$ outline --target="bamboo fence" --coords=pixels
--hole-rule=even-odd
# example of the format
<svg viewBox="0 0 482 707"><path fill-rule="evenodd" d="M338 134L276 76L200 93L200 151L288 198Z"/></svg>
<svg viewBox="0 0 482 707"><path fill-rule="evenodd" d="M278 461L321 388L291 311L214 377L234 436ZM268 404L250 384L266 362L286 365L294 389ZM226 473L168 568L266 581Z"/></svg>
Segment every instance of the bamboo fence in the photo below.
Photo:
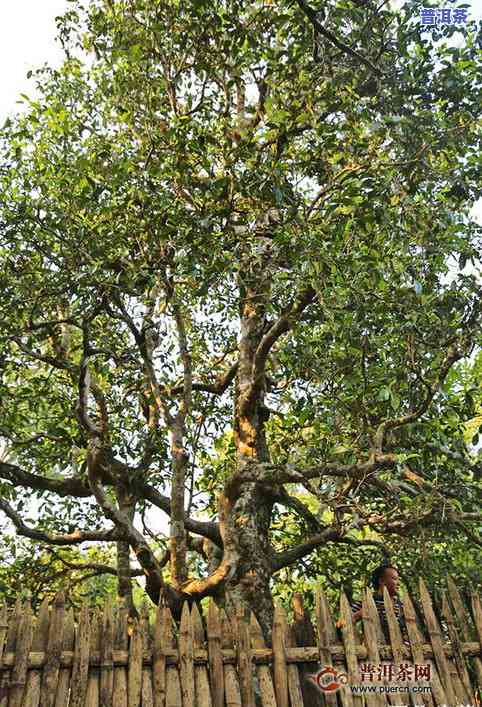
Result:
<svg viewBox="0 0 482 707"><path fill-rule="evenodd" d="M266 644L255 616L240 613L231 620L211 602L204 618L196 607L185 603L179 627L174 623L168 608L160 605L152 622L145 606L139 620L131 620L123 607L90 610L85 605L75 618L72 609L66 609L63 594L58 594L50 608L46 600L34 618L29 605L18 601L13 610L0 610L0 707L323 707L376 707L414 704L427 707L480 705L480 687L482 683L482 611L479 596L473 594L470 610L464 604L457 588L450 579L439 619L423 581L419 583L424 622L417 620L412 602L406 595L403 604L408 636L403 639L389 596L384 597L391 645L385 645L378 612L369 590L363 598L363 637L352 624L350 607L345 595L341 595L339 616L344 623L338 633L324 592L317 591L314 621L310 621L299 594L293 600L293 622L289 626L283 608L276 608L270 648ZM425 680L411 683L409 671L418 665ZM375 685L384 692L359 693L351 688ZM409 689L399 692L390 691L395 683ZM342 682L340 689L330 691L327 686Z"/></svg>

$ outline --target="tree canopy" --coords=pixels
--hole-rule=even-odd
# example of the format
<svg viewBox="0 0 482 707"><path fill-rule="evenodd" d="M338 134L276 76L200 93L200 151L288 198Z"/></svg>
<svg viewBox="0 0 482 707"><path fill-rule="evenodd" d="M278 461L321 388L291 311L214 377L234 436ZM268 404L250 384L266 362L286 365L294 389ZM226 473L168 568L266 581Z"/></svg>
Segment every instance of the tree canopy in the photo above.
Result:
<svg viewBox="0 0 482 707"><path fill-rule="evenodd" d="M453 564L465 547L474 579L482 518L480 507L481 463L476 449L478 422L467 440L467 423L480 415L480 278L481 231L470 212L480 193L480 38L472 24L425 29L419 22L419 2L408 2L397 11L369 0L330 0L319 10L305 1L169 0L74 0L58 26L66 57L61 67L36 71L38 95L1 130L0 233L2 254L0 432L3 443L0 509L20 535L65 553L86 542L115 544L119 594L131 602L131 550L146 576L146 593L156 602L162 594L177 613L183 601L213 595L227 604L239 599L254 609L265 632L269 631L277 576L338 578L343 570L355 571L349 560L406 553L408 569L426 548L445 548ZM169 517L168 538L152 533L154 510Z"/></svg>

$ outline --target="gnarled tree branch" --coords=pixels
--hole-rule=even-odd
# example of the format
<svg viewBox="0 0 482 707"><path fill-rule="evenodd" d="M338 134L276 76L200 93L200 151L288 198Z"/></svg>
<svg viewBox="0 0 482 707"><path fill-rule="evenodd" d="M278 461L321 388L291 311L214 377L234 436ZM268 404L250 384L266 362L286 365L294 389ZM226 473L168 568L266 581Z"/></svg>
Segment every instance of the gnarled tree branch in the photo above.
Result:
<svg viewBox="0 0 482 707"><path fill-rule="evenodd" d="M103 530L85 531L77 530L70 533L60 534L49 533L43 530L32 528L26 525L20 516L4 499L0 499L0 509L4 512L14 525L18 534L34 540L52 545L73 545L93 541L114 541L124 539L125 537L124 533L116 528L108 530Z"/></svg>

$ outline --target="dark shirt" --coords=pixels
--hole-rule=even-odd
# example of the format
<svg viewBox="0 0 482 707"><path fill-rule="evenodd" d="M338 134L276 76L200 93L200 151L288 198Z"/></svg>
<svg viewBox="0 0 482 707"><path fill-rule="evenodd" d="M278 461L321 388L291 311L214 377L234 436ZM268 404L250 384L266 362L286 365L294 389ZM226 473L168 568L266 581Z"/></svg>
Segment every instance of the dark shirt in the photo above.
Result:
<svg viewBox="0 0 482 707"><path fill-rule="evenodd" d="M379 614L382 631L388 644L390 641L390 637L383 596L377 592L372 595ZM392 598L392 602L395 615L398 621L404 642L408 642L408 636L406 624L403 612L403 606L397 594ZM362 607L362 602L356 601L351 604L352 613L359 611Z"/></svg>

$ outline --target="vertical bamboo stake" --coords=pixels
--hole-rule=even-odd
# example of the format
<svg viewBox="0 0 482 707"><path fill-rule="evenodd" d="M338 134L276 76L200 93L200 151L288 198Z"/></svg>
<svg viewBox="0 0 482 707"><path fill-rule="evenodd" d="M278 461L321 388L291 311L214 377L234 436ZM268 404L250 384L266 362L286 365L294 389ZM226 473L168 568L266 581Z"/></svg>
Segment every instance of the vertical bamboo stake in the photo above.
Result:
<svg viewBox="0 0 482 707"><path fill-rule="evenodd" d="M9 618L6 638L5 653L14 653L17 639L18 628L22 613L22 606L20 598L18 597L13 614ZM11 682L11 669L3 672L3 686L6 690L4 695L0 695L0 707L7 707L9 699L10 686Z"/></svg>
<svg viewBox="0 0 482 707"><path fill-rule="evenodd" d="M242 707L241 696L237 673L234 666L227 663L224 667L224 680L226 699L226 707ZM221 611L221 625L222 647L232 651L234 647L234 640L232 626L224 611Z"/></svg>
<svg viewBox="0 0 482 707"><path fill-rule="evenodd" d="M315 610L317 630L317 638L320 666L322 670L326 667L333 667L333 663L330 648L330 636L328 626L328 618L326 610L326 600L321 588L317 588L315 595ZM328 707L336 707L337 703L337 699L336 695L330 694L323 694Z"/></svg>
<svg viewBox="0 0 482 707"><path fill-rule="evenodd" d="M356 650L355 632L352 617L352 610L345 593L342 592L340 600L340 614L342 621L342 634L345 651L349 685L358 684L359 680L358 667L358 662ZM354 707L363 707L363 695L352 695L352 700Z"/></svg>
<svg viewBox="0 0 482 707"><path fill-rule="evenodd" d="M165 606L164 606L162 596L157 607L154 629L153 654L153 674L154 696L154 707L165 707L166 701L166 651L169 647L166 641L166 622L170 620Z"/></svg>
<svg viewBox="0 0 482 707"><path fill-rule="evenodd" d="M380 664L380 656L378 647L381 631L379 615L371 591L367 589L363 598L362 608L363 616L363 625L368 662L375 665ZM382 707L386 704L385 697L380 694L365 695L368 707Z"/></svg>
<svg viewBox="0 0 482 707"><path fill-rule="evenodd" d="M100 683L100 707L112 707L114 675L113 672L113 655L114 633L113 615L111 603L107 602L104 608L101 644L101 660Z"/></svg>
<svg viewBox="0 0 482 707"><path fill-rule="evenodd" d="M448 700L449 704L456 705L456 698L452 683L447 661L444 650L441 631L432 606L431 600L424 582L420 577L420 594L427 627L434 652L435 659Z"/></svg>
<svg viewBox="0 0 482 707"><path fill-rule="evenodd" d="M141 701L142 673L142 638L138 620L136 618L132 625L132 633L130 637L128 673L128 707L140 707Z"/></svg>
<svg viewBox="0 0 482 707"><path fill-rule="evenodd" d="M403 609L412 656L412 662L420 665L429 663L431 674L430 685L433 693L422 693L422 697L424 704L428 707L433 707L434 705L432 694L435 699L437 704L446 704L446 697L436 671L435 667L431 661L424 659L423 648L423 640L421 635L417 626L415 611L410 597L407 592L403 599Z"/></svg>
<svg viewBox="0 0 482 707"><path fill-rule="evenodd" d="M142 699L142 707L153 707L152 673L152 667L146 667L148 666L142 668L142 689L141 693ZM144 603L141 610L141 633L142 639L143 655L152 655L152 649L150 632L148 608L146 603Z"/></svg>
<svg viewBox="0 0 482 707"><path fill-rule="evenodd" d="M19 629L16 645L15 662L12 672L12 684L9 697L9 707L20 707L22 702L22 698L24 694L26 683L28 664L28 660L32 639L32 617L30 604L28 601L23 608L23 612L20 620Z"/></svg>
<svg viewBox="0 0 482 707"><path fill-rule="evenodd" d="M60 668L57 691L55 702L55 707L68 707L69 695L72 674L71 668L63 667ZM62 650L65 651L73 652L74 648L75 634L74 614L72 608L66 613Z"/></svg>
<svg viewBox="0 0 482 707"><path fill-rule="evenodd" d="M273 660L275 689L278 707L289 707L288 685L287 674L286 650L285 637L285 629L286 621L284 611L279 605L275 607L272 637L273 647Z"/></svg>
<svg viewBox="0 0 482 707"><path fill-rule="evenodd" d="M208 672L206 664L194 665L194 673L197 704L201 707L212 707L211 693ZM197 604L194 604L191 611L191 616L193 629L194 643L194 656L196 652L203 649L205 644L205 634L201 616L198 609Z"/></svg>
<svg viewBox="0 0 482 707"><path fill-rule="evenodd" d="M256 665L256 671L261 695L261 699L263 707L277 707L275 693L270 669L269 665L263 664ZM253 648L262 648L266 647L261 628L254 614L251 614L250 632L251 634L251 643Z"/></svg>
<svg viewBox="0 0 482 707"><path fill-rule="evenodd" d="M179 660L181 684L181 690L184 706L191 705L195 707L194 682L193 645L193 634L191 617L188 603L184 601L181 617L179 640Z"/></svg>
<svg viewBox="0 0 482 707"><path fill-rule="evenodd" d="M49 607L47 598L45 598L41 605L34 628L31 650L35 652L45 652L48 638L50 617ZM39 707L40 703L40 697L42 674L41 670L29 670L27 676L26 692L23 702L23 707Z"/></svg>
<svg viewBox="0 0 482 707"><path fill-rule="evenodd" d="M303 596L299 593L294 593L292 603L294 621L292 627L292 632L296 645L301 647L314 646L317 644L316 634L309 616L303 604ZM312 707L324 707L326 703L322 694L312 677L319 669L318 658L315 662L297 664L297 668L299 672L301 687L304 703L308 704Z"/></svg>
<svg viewBox="0 0 482 707"><path fill-rule="evenodd" d="M326 641L328 646L334 645L337 640L336 632L329 604L323 591L320 592L321 612L322 615ZM343 707L353 707L353 698L350 690L342 689L338 694ZM340 672L346 672L346 665L337 663L334 667Z"/></svg>
<svg viewBox="0 0 482 707"><path fill-rule="evenodd" d="M300 675L296 664L288 664L288 688L291 707L303 707L303 697L300 680ZM295 639L294 632L291 627L287 627L286 634L286 644L287 648L295 646Z"/></svg>
<svg viewBox="0 0 482 707"><path fill-rule="evenodd" d="M80 614L75 639L74 658L72 670L70 707L83 707L86 698L88 681L89 658L90 650L90 616L88 606L83 604Z"/></svg>
<svg viewBox="0 0 482 707"><path fill-rule="evenodd" d="M221 625L219 612L213 599L211 599L209 604L207 625L210 678L213 703L213 707L224 707L224 675L221 646Z"/></svg>
<svg viewBox="0 0 482 707"><path fill-rule="evenodd" d="M237 617L237 659L241 697L243 707L255 707L255 702L253 684L253 673L251 657L251 650L249 632L249 614L248 610L242 611L238 606Z"/></svg>
<svg viewBox="0 0 482 707"><path fill-rule="evenodd" d="M460 631L463 641L471 641L471 632L470 628L471 624L469 612L465 608L462 599L453 579L449 576L448 581L448 587L449 595L457 617ZM473 657L473 663L478 683L482 686L482 659L478 656Z"/></svg>
<svg viewBox="0 0 482 707"><path fill-rule="evenodd" d="M454 686L456 690L461 703L474 702L470 681L462 650L461 644L455 629L454 620L451 610L444 592L443 599L442 612L447 624L450 640L452 644L453 654L455 664L458 674L454 682Z"/></svg>
<svg viewBox="0 0 482 707"><path fill-rule="evenodd" d="M114 642L115 650L123 652L128 655L128 617L129 609L121 599L117 605L115 621ZM127 707L127 667L121 666L114 666L113 673L113 707Z"/></svg>
<svg viewBox="0 0 482 707"><path fill-rule="evenodd" d="M392 600L386 587L384 587L384 604L392 650L393 662L396 666L405 662L405 658L404 653L406 652L404 646L400 628L393 606ZM395 695L391 695L392 699L392 704L409 705L409 695L402 693L398 693ZM415 704L421 704L420 695L413 693L413 697L417 697Z"/></svg>
<svg viewBox="0 0 482 707"><path fill-rule="evenodd" d="M51 614L49 633L46 655L46 662L44 668L41 689L41 703L42 707L54 707L58 679L60 666L60 659L62 648L65 609L64 604L64 595L60 591L55 598Z"/></svg>
<svg viewBox="0 0 482 707"><path fill-rule="evenodd" d="M180 682L179 669L178 662L177 665L172 665L167 667L166 676L166 707L183 707ZM173 634L173 619L170 611L167 607L166 611L165 636L165 645L174 648L178 648Z"/></svg>
<svg viewBox="0 0 482 707"><path fill-rule="evenodd" d="M99 694L100 682L99 667L89 666L85 707L99 707ZM90 647L90 654L100 655L101 641L102 619L98 610L93 610L91 618Z"/></svg>
<svg viewBox="0 0 482 707"><path fill-rule="evenodd" d="M479 642L482 649L482 609L480 599L478 595L474 593L472 596L472 608L474 620L475 625Z"/></svg>

